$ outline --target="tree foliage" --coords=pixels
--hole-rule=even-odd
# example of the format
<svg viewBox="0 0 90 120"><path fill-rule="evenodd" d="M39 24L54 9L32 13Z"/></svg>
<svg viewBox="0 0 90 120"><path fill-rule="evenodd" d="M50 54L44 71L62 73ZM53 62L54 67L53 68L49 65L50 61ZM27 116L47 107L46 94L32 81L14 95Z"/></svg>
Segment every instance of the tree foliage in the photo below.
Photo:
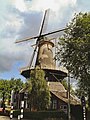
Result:
<svg viewBox="0 0 90 120"><path fill-rule="evenodd" d="M36 68L36 69L31 71L31 76L29 80L28 79L28 83L29 87L28 86L29 90L29 98L31 106L31 108L38 110L44 110L49 107L50 103L50 94L45 78L44 80L45 75L44 71L38 68Z"/></svg>
<svg viewBox="0 0 90 120"><path fill-rule="evenodd" d="M1 79L0 82L0 96L1 98L4 94L7 98L9 89L9 84L7 80L5 80Z"/></svg>
<svg viewBox="0 0 90 120"><path fill-rule="evenodd" d="M0 97L2 98L4 94L4 99L6 99L10 100L11 92L11 90L14 90L16 92L20 90L22 87L23 89L24 83L20 80L22 79L17 79L11 78L11 80L5 80L1 79L0 82Z"/></svg>
<svg viewBox="0 0 90 120"><path fill-rule="evenodd" d="M60 47L59 52L57 54L57 59L60 60L61 64L62 62L64 66L68 69L71 74L73 74L75 78L79 80L79 88L82 89L84 95L85 92L87 95L88 96L90 92L90 13L80 13L75 15L73 20L71 21L67 27L70 29L66 30L62 38L61 37L59 43Z"/></svg>

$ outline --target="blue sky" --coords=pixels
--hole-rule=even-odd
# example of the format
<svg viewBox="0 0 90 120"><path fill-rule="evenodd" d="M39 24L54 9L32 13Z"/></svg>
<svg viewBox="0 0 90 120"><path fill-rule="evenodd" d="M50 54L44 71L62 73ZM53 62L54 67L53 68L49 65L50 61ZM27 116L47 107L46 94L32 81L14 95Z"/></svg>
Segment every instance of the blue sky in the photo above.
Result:
<svg viewBox="0 0 90 120"><path fill-rule="evenodd" d="M40 25L45 9L51 8L50 9L50 10L47 27L46 32L57 30L61 28L64 28L68 22L72 19L74 14L76 13L83 12L90 12L90 0L46 0L0 0L0 79L11 79L12 77L16 78L20 78L23 80L25 80L25 78L20 75L20 68L27 66L28 66L33 49L31 46L31 45L35 43L35 40L31 40L30 42L26 42L21 44L15 44L15 41L27 37L37 35L39 30Z"/></svg>

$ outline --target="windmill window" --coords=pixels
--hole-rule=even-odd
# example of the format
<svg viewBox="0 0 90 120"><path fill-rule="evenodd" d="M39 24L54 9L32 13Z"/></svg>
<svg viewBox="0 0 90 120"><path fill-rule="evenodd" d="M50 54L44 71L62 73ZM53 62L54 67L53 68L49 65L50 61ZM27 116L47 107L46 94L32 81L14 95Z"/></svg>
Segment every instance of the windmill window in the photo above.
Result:
<svg viewBox="0 0 90 120"><path fill-rule="evenodd" d="M67 107L68 106L64 105L64 109L67 109Z"/></svg>
<svg viewBox="0 0 90 120"><path fill-rule="evenodd" d="M47 82L48 81L48 77L46 77Z"/></svg>
<svg viewBox="0 0 90 120"><path fill-rule="evenodd" d="M57 100L53 100L53 109L57 109Z"/></svg>
<svg viewBox="0 0 90 120"><path fill-rule="evenodd" d="M67 105L61 105L60 108L61 110L67 113Z"/></svg>

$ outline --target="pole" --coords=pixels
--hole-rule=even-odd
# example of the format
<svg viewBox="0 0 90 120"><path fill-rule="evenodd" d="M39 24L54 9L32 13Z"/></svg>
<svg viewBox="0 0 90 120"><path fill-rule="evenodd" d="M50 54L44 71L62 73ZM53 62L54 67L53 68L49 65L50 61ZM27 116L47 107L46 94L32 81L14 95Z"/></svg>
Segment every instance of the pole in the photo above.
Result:
<svg viewBox="0 0 90 120"><path fill-rule="evenodd" d="M68 72L68 120L71 120L71 118L70 111L71 113L70 108L70 74Z"/></svg>
<svg viewBox="0 0 90 120"><path fill-rule="evenodd" d="M10 115L10 119L14 118L13 117L13 108L14 96L14 90L12 90L11 93L11 108Z"/></svg>
<svg viewBox="0 0 90 120"><path fill-rule="evenodd" d="M19 115L18 116L18 120L24 119L23 118L24 114L23 116L24 112L24 101L25 100L21 101L21 111L20 109L21 114Z"/></svg>
<svg viewBox="0 0 90 120"><path fill-rule="evenodd" d="M81 98L82 108L83 116L83 120L86 120L86 104L85 97L83 95Z"/></svg>
<svg viewBox="0 0 90 120"><path fill-rule="evenodd" d="M3 98L2 102L3 108L3 114L5 110L5 93L3 89Z"/></svg>
<svg viewBox="0 0 90 120"><path fill-rule="evenodd" d="M24 101L22 101L21 104L21 120L23 118L24 106Z"/></svg>
<svg viewBox="0 0 90 120"><path fill-rule="evenodd" d="M11 103L11 108L10 115L10 119L14 118L13 117L13 103Z"/></svg>

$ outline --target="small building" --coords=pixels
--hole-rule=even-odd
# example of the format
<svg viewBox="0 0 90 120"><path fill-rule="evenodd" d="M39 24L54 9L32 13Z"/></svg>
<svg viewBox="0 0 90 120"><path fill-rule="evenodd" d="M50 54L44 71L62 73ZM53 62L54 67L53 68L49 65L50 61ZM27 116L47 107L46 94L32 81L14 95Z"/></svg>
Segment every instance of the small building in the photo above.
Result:
<svg viewBox="0 0 90 120"><path fill-rule="evenodd" d="M68 100L68 93L66 89L64 87L60 82L48 82L49 89L51 94L51 104L50 108L56 110L61 110L65 112L67 112ZM79 105L80 103L79 99L75 96L70 94L70 104L75 105Z"/></svg>
<svg viewBox="0 0 90 120"><path fill-rule="evenodd" d="M66 113L67 113L68 103L68 95L67 91L64 87L60 82L47 82L51 95L51 103L49 108L47 109L54 110L60 110L65 112ZM24 98L24 104L25 102L24 107L25 108L29 108L28 100L27 99L28 95L28 91L27 88L22 89L19 93L20 97L19 96L20 100L19 98L19 105L21 100L22 102L22 98ZM70 104L75 105L80 105L80 100L75 96L70 94Z"/></svg>

